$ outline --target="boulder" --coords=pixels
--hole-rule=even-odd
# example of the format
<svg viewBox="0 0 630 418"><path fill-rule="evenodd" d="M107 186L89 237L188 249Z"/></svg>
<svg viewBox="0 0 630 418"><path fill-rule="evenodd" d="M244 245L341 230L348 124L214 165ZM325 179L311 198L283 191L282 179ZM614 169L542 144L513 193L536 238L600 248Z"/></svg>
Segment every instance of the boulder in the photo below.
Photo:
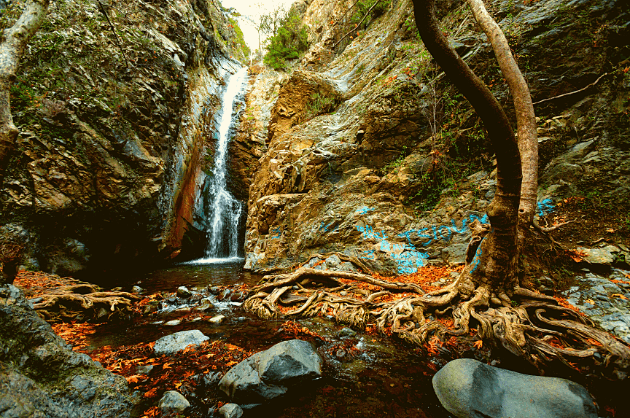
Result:
<svg viewBox="0 0 630 418"><path fill-rule="evenodd" d="M199 330L190 330L188 331L181 331L161 338L156 341L154 347L154 351L156 355L169 355L183 350L190 345L198 345L210 338L206 336Z"/></svg>
<svg viewBox="0 0 630 418"><path fill-rule="evenodd" d="M300 383L321 376L321 370L322 360L310 343L300 340L290 340L279 343L264 352L259 352L238 364L228 371L219 383L219 388L231 398L236 401L257 402L272 399L284 395L290 387L294 387Z"/></svg>
<svg viewBox="0 0 630 418"><path fill-rule="evenodd" d="M107 417L116 418L129 417L135 403L140 400L133 396L124 378L110 372L84 354L75 352L63 339L54 333L50 325L39 317L15 286L0 286L0 415L4 418L40 417L57 418Z"/></svg>
<svg viewBox="0 0 630 418"><path fill-rule="evenodd" d="M459 418L499 418L503 417L520 418L560 418L564 417L585 418L597 418L596 407L591 397L584 387L569 380L558 378L526 375L490 366L472 359L459 359L450 362L433 377L433 387L441 403L450 413Z"/></svg>
<svg viewBox="0 0 630 418"><path fill-rule="evenodd" d="M223 405L218 411L220 415L224 418L238 418L242 417L243 413L243 411L241 407L237 404L232 403L228 403L228 404Z"/></svg>
<svg viewBox="0 0 630 418"><path fill-rule="evenodd" d="M176 391L166 391L160 400L158 406L161 410L164 413L183 412L186 408L190 407L190 403L188 401L183 395Z"/></svg>

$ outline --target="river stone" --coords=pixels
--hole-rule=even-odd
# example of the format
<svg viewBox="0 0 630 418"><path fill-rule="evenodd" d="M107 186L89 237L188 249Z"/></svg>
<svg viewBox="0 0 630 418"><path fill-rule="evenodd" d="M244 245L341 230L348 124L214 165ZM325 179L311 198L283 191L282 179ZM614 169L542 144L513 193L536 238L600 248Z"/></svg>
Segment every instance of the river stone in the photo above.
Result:
<svg viewBox="0 0 630 418"><path fill-rule="evenodd" d="M189 298L192 294L190 290L187 287L183 286L179 286L177 290L177 296L181 298Z"/></svg>
<svg viewBox="0 0 630 418"><path fill-rule="evenodd" d="M182 412L187 408L190 407L190 404L186 398L177 391L166 391L160 400L158 406L161 409L163 413Z"/></svg>
<svg viewBox="0 0 630 418"><path fill-rule="evenodd" d="M223 315L216 315L208 320L208 322L218 324L222 323L225 319L225 316Z"/></svg>
<svg viewBox="0 0 630 418"><path fill-rule="evenodd" d="M448 363L433 378L433 387L441 403L450 413L459 418L499 418L503 417L520 418L561 418L565 417L584 418L597 418L596 407L591 397L584 387L567 379L526 375L490 366L473 359L458 359Z"/></svg>
<svg viewBox="0 0 630 418"><path fill-rule="evenodd" d="M322 360L310 343L300 340L290 340L279 343L265 351L257 353L230 369L219 383L219 388L231 398L236 401L257 402L272 399L285 394L289 388L293 387L306 380L321 376L321 370Z"/></svg>
<svg viewBox="0 0 630 418"><path fill-rule="evenodd" d="M199 330L190 330L188 331L181 331L161 338L156 341L154 347L154 351L156 355L169 355L183 350L190 345L198 345L210 338L206 336Z"/></svg>
<svg viewBox="0 0 630 418"><path fill-rule="evenodd" d="M243 413L243 409L237 404L232 403L228 403L228 404L223 405L218 411L220 415L224 418L238 418L242 417Z"/></svg>

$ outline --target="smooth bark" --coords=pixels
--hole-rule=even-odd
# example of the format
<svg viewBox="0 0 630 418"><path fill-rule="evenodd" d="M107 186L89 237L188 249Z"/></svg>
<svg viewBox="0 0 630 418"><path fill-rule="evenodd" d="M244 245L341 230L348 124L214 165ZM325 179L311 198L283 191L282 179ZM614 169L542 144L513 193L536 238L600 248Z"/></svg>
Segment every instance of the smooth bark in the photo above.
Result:
<svg viewBox="0 0 630 418"><path fill-rule="evenodd" d="M13 81L21 58L28 42L32 36L38 29L46 15L49 0L27 0L21 15L13 26L4 30L0 45L0 185L1 185L9 158L14 148L18 132L13 122L10 104L10 88Z"/></svg>
<svg viewBox="0 0 630 418"><path fill-rule="evenodd" d="M532 100L528 86L511 52L509 44L502 30L486 9L483 0L467 0L476 20L489 39L501 70L511 93L516 114L519 150L521 155L522 175L521 195L519 213L520 222L522 226L530 225L533 221L537 204L538 176L538 147L537 128Z"/></svg>
<svg viewBox="0 0 630 418"><path fill-rule="evenodd" d="M477 77L451 46L439 27L435 13L435 0L413 0L416 24L421 37L428 50L452 82L469 101L483 122L497 159L497 191L487 213L493 230L481 241L472 263L467 266L466 274L469 274L475 286L481 285L510 290L517 285L516 271L518 210L522 178L520 155L517 142L509 121L501 106L481 79ZM468 289L467 293L472 294L473 289Z"/></svg>

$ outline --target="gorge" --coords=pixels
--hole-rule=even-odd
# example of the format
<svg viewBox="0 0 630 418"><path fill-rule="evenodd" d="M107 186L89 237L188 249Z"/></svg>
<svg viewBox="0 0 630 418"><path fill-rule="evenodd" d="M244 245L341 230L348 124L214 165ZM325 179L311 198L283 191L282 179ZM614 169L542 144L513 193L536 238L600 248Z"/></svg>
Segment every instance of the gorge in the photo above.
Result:
<svg viewBox="0 0 630 418"><path fill-rule="evenodd" d="M508 346L482 337L481 320L455 344L448 337L412 344L390 341L402 328L419 329L425 317L449 324L439 313L411 308L406 318L386 317L379 335L375 311L385 312L391 294L411 300L419 286L425 294L449 287L472 257L468 248L477 221L485 225L497 185L496 160L479 117L428 52L418 34L411 0L301 0L291 7L307 37L307 49L287 58L282 69L251 61L233 10L215 0L131 0L123 6L108 2L67 0L51 3L46 20L32 38L11 88L11 110L19 135L0 187L0 245L18 249L15 257L0 252L0 264L21 270L15 282L32 302L42 296L26 284L41 271L80 279L125 293L137 285L140 296L126 322L101 325L89 318L101 332L87 337L85 352L109 366L103 347L134 347L128 358L150 358L156 370L145 375L130 366L119 370L133 389L153 394L140 401L124 390L124 381L111 380L125 409L135 402L146 414L175 383L192 403L192 416L212 416L208 411L229 399L199 380L166 381L168 361L149 354L145 345L175 331L199 330L240 358L214 364L224 374L227 365L290 337L310 340L324 359L324 382L301 399L302 405L271 407L273 416L301 415L331 416L325 402L346 416L448 416L431 392L430 376L452 358L467 357L522 372L541 373L529 363L517 361ZM519 273L521 285L586 318L626 350L630 341L630 157L630 7L623 0L486 0L486 5L501 27L530 88L536 113L539 153L538 210ZM511 99L486 37L463 0L436 0L441 28L458 54L471 66L514 120ZM607 367L624 356L609 356L601 349L583 346L579 360L569 356L545 372L582 383L600 405L599 416L621 416L628 411L619 394L628 386L627 367ZM0 350L0 375L22 382L42 380L29 366L40 357L29 354L28 367ZM29 304L7 286L0 299L5 318L17 318L9 306L15 302L25 312ZM512 295L493 295L496 312L518 306L523 301ZM19 3L8 3L2 14L3 29L19 17ZM543 342L561 351L567 341L547 337ZM366 304L362 314L348 313L357 300ZM398 289L376 287L381 280L397 282ZM16 326L0 326L5 343ZM187 375L186 362L178 357L178 374ZM204 351L205 356L229 359L223 353ZM571 367L590 361L588 370ZM542 359L552 351L531 352ZM194 369L200 380L209 372Z"/></svg>

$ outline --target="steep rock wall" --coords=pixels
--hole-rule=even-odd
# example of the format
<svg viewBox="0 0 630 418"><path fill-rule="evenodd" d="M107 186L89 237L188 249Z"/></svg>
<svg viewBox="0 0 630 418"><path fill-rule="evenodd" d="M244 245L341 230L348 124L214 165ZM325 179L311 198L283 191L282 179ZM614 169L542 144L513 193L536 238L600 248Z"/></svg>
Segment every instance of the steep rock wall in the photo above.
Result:
<svg viewBox="0 0 630 418"><path fill-rule="evenodd" d="M469 105L444 77L418 38L411 1L388 1L382 15L343 38L355 12L348 9L353 2L314 2L309 4L304 20L312 30L311 39L316 42L281 87L271 112L266 153L259 160L260 168L251 181L246 241L246 268L261 271L287 268L306 261L315 254L340 251L359 258L378 272L409 273L428 263L462 262L472 220L483 219L494 192L492 153L485 142L483 128ZM623 118L628 105L629 78L623 70L630 53L628 42L628 4L621 2L539 0L535 2L497 0L488 3L507 35L536 101L578 90L608 73L601 84L580 94L557 98L537 106L541 139L541 173L550 161L550 170L574 147L592 140L593 149L607 150L607 166L590 159L579 170L595 182L595 173L611 169L616 173L607 178L605 192L617 196L629 174L611 164L614 159L623 160L628 146L627 135L620 127L629 124ZM513 113L507 89L501 78L489 44L462 1L442 1L440 9L444 31L448 33L456 49L490 86L509 113ZM577 193L584 178L544 177L540 197L558 199ZM552 127L554 120L563 120L562 127ZM332 109L320 104L333 103Z"/></svg>
<svg viewBox="0 0 630 418"><path fill-rule="evenodd" d="M244 50L229 18L216 1L129 1L122 6L110 3L67 0L51 3L46 22L34 37L20 65L21 71L12 88L12 111L21 135L0 192L2 234L18 231L28 238L22 262L28 267L44 269L61 274L76 274L90 266L97 272L131 268L149 259L176 254L188 225L195 225L195 211L207 149L211 146L219 100L227 78L239 65L236 59L244 59ZM5 14L9 25L19 10L11 5Z"/></svg>

